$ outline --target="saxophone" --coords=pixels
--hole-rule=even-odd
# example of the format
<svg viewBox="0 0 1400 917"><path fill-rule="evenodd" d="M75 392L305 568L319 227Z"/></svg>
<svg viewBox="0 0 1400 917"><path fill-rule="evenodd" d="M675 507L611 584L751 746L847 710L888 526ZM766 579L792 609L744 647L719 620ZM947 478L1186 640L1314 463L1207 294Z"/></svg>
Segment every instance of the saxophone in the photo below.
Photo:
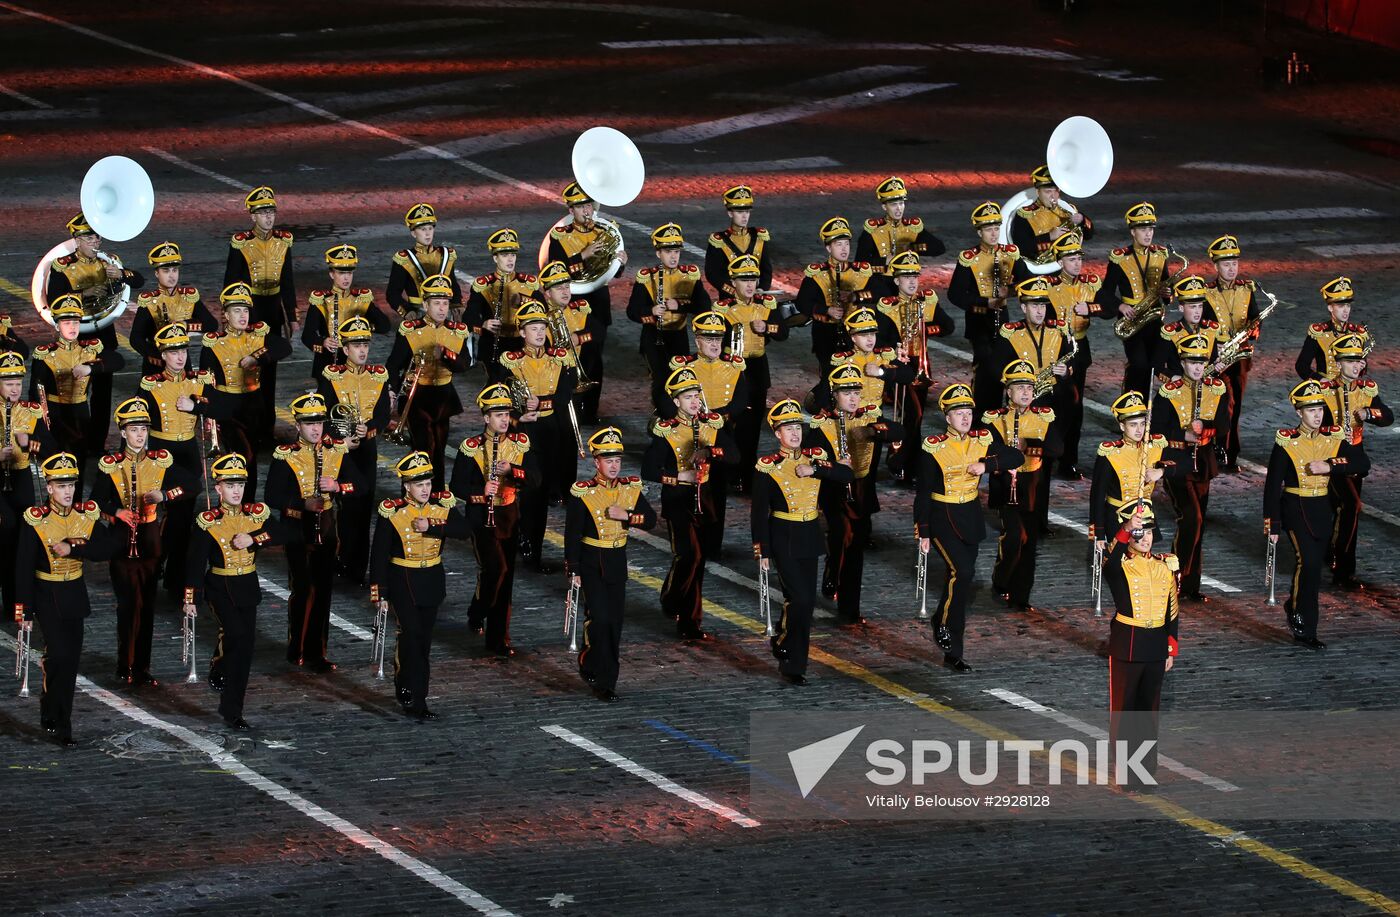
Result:
<svg viewBox="0 0 1400 917"><path fill-rule="evenodd" d="M1218 373L1251 355L1252 345L1248 343L1254 338L1266 318L1276 309L1280 302L1273 294L1261 290L1270 302L1261 310L1257 317L1219 347L1217 354Z"/></svg>
<svg viewBox="0 0 1400 917"><path fill-rule="evenodd" d="M1034 385L1034 397L1039 398L1052 391L1055 385L1054 369L1058 366L1070 366L1075 358L1079 347L1078 341L1067 326L1062 330L1069 345L1069 350L1052 363L1038 371Z"/></svg>
<svg viewBox="0 0 1400 917"><path fill-rule="evenodd" d="M1172 285L1189 267L1189 259L1177 252L1172 246L1167 245L1167 261L1176 258L1181 261L1181 267L1168 276L1165 262L1157 281L1135 304L1130 302L1134 309L1133 316L1117 318L1113 326L1114 333L1121 339L1127 340L1139 332L1151 321L1160 319L1164 316L1165 306L1161 294Z"/></svg>

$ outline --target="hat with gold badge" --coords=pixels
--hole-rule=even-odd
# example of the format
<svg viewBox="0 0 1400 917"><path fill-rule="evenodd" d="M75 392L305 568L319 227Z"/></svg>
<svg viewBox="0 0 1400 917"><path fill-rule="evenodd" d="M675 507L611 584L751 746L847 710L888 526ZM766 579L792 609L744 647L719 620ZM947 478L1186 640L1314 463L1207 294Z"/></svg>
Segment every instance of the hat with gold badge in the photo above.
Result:
<svg viewBox="0 0 1400 917"><path fill-rule="evenodd" d="M113 418L120 429L132 424L150 424L151 418L146 401L141 398L129 398L118 405L113 414Z"/></svg>
<svg viewBox="0 0 1400 917"><path fill-rule="evenodd" d="M358 254L355 246L347 244L341 244L329 248L325 253L326 264L332 269L339 270L354 270L358 265Z"/></svg>
<svg viewBox="0 0 1400 917"><path fill-rule="evenodd" d="M153 335L153 341L159 353L189 348L190 340L188 330L185 324L177 322L163 326Z"/></svg>
<svg viewBox="0 0 1400 917"><path fill-rule="evenodd" d="M1017 284L1015 290L1017 298L1023 305L1032 301L1046 301L1050 300L1051 286L1048 280L1042 276L1033 276Z"/></svg>
<svg viewBox="0 0 1400 917"><path fill-rule="evenodd" d="M1111 405L1112 413L1117 421L1122 422L1138 417L1147 416L1147 406L1141 394L1136 391L1129 391L1119 396Z"/></svg>
<svg viewBox="0 0 1400 917"><path fill-rule="evenodd" d="M395 471L403 484L431 479L433 472L433 467L431 459L425 452L415 451L406 456L395 465Z"/></svg>
<svg viewBox="0 0 1400 917"><path fill-rule="evenodd" d="M726 210L749 210L753 208L755 199L752 189L748 185L740 184L725 191L722 196L723 203Z"/></svg>
<svg viewBox="0 0 1400 917"><path fill-rule="evenodd" d="M1043 188L1055 188L1057 185L1050 172L1048 165L1041 165L1032 170L1030 177L1033 187L1038 189Z"/></svg>
<svg viewBox="0 0 1400 917"><path fill-rule="evenodd" d="M1035 368L1029 361L1018 359L1007 364L1001 374L1000 380L1003 385L1022 383L1034 384L1037 380L1037 373Z"/></svg>
<svg viewBox="0 0 1400 917"><path fill-rule="evenodd" d="M294 422L299 423L312 423L324 421L328 418L326 402L320 394L312 392L294 398L290 404L291 412Z"/></svg>
<svg viewBox="0 0 1400 917"><path fill-rule="evenodd" d="M419 202L410 207L405 213L404 220L406 227L411 230L422 225L436 225L437 219L433 206L425 202Z"/></svg>
<svg viewBox="0 0 1400 917"><path fill-rule="evenodd" d="M1187 334L1177 340L1175 345L1179 359L1183 362L1207 362L1213 349L1213 342L1204 335L1200 334Z"/></svg>
<svg viewBox="0 0 1400 917"><path fill-rule="evenodd" d="M228 285L221 292L219 298L221 306L225 309L235 307L252 308L252 297L251 290L248 284L240 281Z"/></svg>
<svg viewBox="0 0 1400 917"><path fill-rule="evenodd" d="M493 255L520 252L520 243L518 233L512 228L501 228L488 236L487 243L488 251Z"/></svg>
<svg viewBox="0 0 1400 917"><path fill-rule="evenodd" d="M517 325L523 329L527 324L548 323L548 313L545 305L535 300L528 300L523 301L516 310L514 317Z"/></svg>
<svg viewBox="0 0 1400 917"><path fill-rule="evenodd" d="M148 264L157 267L166 267L179 266L183 263L179 246L175 243L166 241L159 244L152 248L148 254Z"/></svg>
<svg viewBox="0 0 1400 917"><path fill-rule="evenodd" d="M1120 524L1129 522L1141 507L1142 512L1141 519L1143 529L1155 529L1155 514L1151 501L1137 500L1126 503L1115 512Z"/></svg>
<svg viewBox="0 0 1400 917"><path fill-rule="evenodd" d="M805 422L801 406L795 399L784 399L775 404L769 411L767 415L767 421L771 429L776 432L779 428L788 424Z"/></svg>
<svg viewBox="0 0 1400 917"><path fill-rule="evenodd" d="M71 293L58 296L50 305L50 315L54 322L65 320L72 320L81 321L85 318L85 314L80 296Z"/></svg>
<svg viewBox="0 0 1400 917"><path fill-rule="evenodd" d="M985 201L975 207L971 213L971 223L976 229L991 225L999 225L1002 220L1002 212L999 205L991 201Z"/></svg>
<svg viewBox="0 0 1400 917"><path fill-rule="evenodd" d="M67 222L66 227L72 237L76 237L81 235L96 234L83 213L79 213Z"/></svg>
<svg viewBox="0 0 1400 917"><path fill-rule="evenodd" d="M227 453L214 460L210 467L210 471L215 482L231 482L246 481L248 477L248 468L246 460L240 453Z"/></svg>
<svg viewBox="0 0 1400 917"><path fill-rule="evenodd" d="M577 181L573 181L566 185L562 192L562 200L568 207L591 202L592 199L583 191Z"/></svg>
<svg viewBox="0 0 1400 917"><path fill-rule="evenodd" d="M667 249L677 249L683 247L684 241L680 224L669 222L656 228L651 234L651 241L654 248L658 250Z"/></svg>
<svg viewBox="0 0 1400 917"><path fill-rule="evenodd" d="M1076 255L1083 255L1083 236L1077 231L1070 231L1059 236L1051 245L1052 252L1056 260Z"/></svg>
<svg viewBox="0 0 1400 917"><path fill-rule="evenodd" d="M828 374L827 380L830 388L833 392L864 388L864 373L851 363L844 363L832 369Z"/></svg>
<svg viewBox="0 0 1400 917"><path fill-rule="evenodd" d="M275 209L277 205L273 189L267 186L261 186L252 190L245 198L245 208L251 213L266 209Z"/></svg>
<svg viewBox="0 0 1400 917"><path fill-rule="evenodd" d="M850 239L852 234L849 222L843 217L838 216L829 219L822 224L819 232L821 243L826 244L842 239Z"/></svg>
<svg viewBox="0 0 1400 917"><path fill-rule="evenodd" d="M740 255L729 262L728 269L730 278L734 280L743 279L750 279L757 280L761 275L761 268L759 259L752 255Z"/></svg>
<svg viewBox="0 0 1400 917"><path fill-rule="evenodd" d="M542 290L547 290L570 281L569 272L564 262L555 260L550 262L543 267L538 275L538 279Z"/></svg>
<svg viewBox="0 0 1400 917"><path fill-rule="evenodd" d="M353 316L341 322L337 329L337 339L341 344L360 343L367 343L372 339L373 328L370 322L363 316Z"/></svg>
<svg viewBox="0 0 1400 917"><path fill-rule="evenodd" d="M1292 407L1301 408L1326 404L1327 399L1325 390L1322 384L1316 380L1303 380L1291 390L1289 397Z"/></svg>
<svg viewBox="0 0 1400 917"><path fill-rule="evenodd" d="M867 308L861 308L850 312L844 320L844 325L848 334L874 333L878 328L878 321L874 311Z"/></svg>
<svg viewBox="0 0 1400 917"><path fill-rule="evenodd" d="M1198 275L1189 275L1176 281L1173 285L1173 294L1178 302L1195 301L1201 301L1206 299L1207 284L1203 278Z"/></svg>
<svg viewBox="0 0 1400 917"><path fill-rule="evenodd" d="M729 329L728 323L718 312L708 311L696 315L691 321L691 329L696 337L717 337L725 335Z"/></svg>
<svg viewBox="0 0 1400 917"><path fill-rule="evenodd" d="M905 251L891 257L887 263L891 274L896 277L907 276L917 276L921 274L921 264L918 254L912 251Z"/></svg>
<svg viewBox="0 0 1400 917"><path fill-rule="evenodd" d="M22 379L26 373L26 366L24 358L18 353L11 351L0 352L0 380L9 379Z"/></svg>
<svg viewBox="0 0 1400 917"><path fill-rule="evenodd" d="M1326 304L1345 303L1353 300L1354 292L1350 277L1340 276L1323 285L1320 290Z"/></svg>
<svg viewBox="0 0 1400 917"><path fill-rule="evenodd" d="M80 466L75 456L65 452L53 455L44 461L39 467L47 483L75 481L79 478Z"/></svg>
<svg viewBox="0 0 1400 917"><path fill-rule="evenodd" d="M483 413L490 413L494 411L509 411L513 409L514 404L509 387L505 384L497 383L485 386L476 398L476 403Z"/></svg>
<svg viewBox="0 0 1400 917"><path fill-rule="evenodd" d="M453 292L451 280L447 276L440 274L435 274L424 279L419 288L420 297L424 300L431 298L438 298L451 299Z"/></svg>
<svg viewBox="0 0 1400 917"><path fill-rule="evenodd" d="M1155 226L1157 222L1156 210L1153 204L1144 201L1131 206L1125 213L1125 222L1128 227L1147 226Z"/></svg>
<svg viewBox="0 0 1400 917"><path fill-rule="evenodd" d="M896 201L907 200L908 195L907 186L902 178L895 176L891 176L880 183L875 190L877 201L881 203Z"/></svg>
<svg viewBox="0 0 1400 917"><path fill-rule="evenodd" d="M703 387L697 375L687 367L682 367L673 371L666 380L665 389L670 397L675 398L688 391L696 390L703 391Z"/></svg>
<svg viewBox="0 0 1400 917"><path fill-rule="evenodd" d="M938 406L945 414L959 408L973 408L975 403L970 386L964 383L955 383L947 386L940 394L938 400Z"/></svg>
<svg viewBox="0 0 1400 917"><path fill-rule="evenodd" d="M1363 334L1350 333L1337 336L1332 342L1330 349L1334 358L1338 360L1361 360L1366 358L1369 348L1368 336Z"/></svg>
<svg viewBox="0 0 1400 917"><path fill-rule="evenodd" d="M1228 234L1220 237L1211 242L1207 250L1208 256L1215 262L1223 260L1238 258L1241 256L1241 249L1237 237Z"/></svg>
<svg viewBox="0 0 1400 917"><path fill-rule="evenodd" d="M609 426L598 431L588 438L588 444L591 454L595 457L600 457L612 455L620 455L624 450L623 438L620 429L614 426Z"/></svg>

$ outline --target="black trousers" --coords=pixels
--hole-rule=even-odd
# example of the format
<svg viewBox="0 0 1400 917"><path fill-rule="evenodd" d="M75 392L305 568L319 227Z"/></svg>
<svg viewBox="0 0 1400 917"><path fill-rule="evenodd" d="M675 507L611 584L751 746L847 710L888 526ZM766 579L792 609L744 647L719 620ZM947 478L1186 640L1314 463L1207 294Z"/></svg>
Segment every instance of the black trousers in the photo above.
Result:
<svg viewBox="0 0 1400 917"><path fill-rule="evenodd" d="M1329 480L1329 497L1332 501L1336 514L1330 549L1334 578L1340 579L1354 576L1356 568L1356 551L1358 524L1362 509L1362 488L1363 478L1352 476L1335 476Z"/></svg>
<svg viewBox="0 0 1400 917"><path fill-rule="evenodd" d="M1318 597L1325 557L1329 542L1329 533L1322 531L1313 532L1303 517L1305 512L1299 504L1304 500L1323 500L1327 497L1285 498L1283 505L1284 536L1293 549L1296 563L1289 597L1284 604L1290 628L1295 634L1316 639L1319 616Z"/></svg>
<svg viewBox="0 0 1400 917"><path fill-rule="evenodd" d="M1000 381L1001 368L995 365L995 342L993 338L979 337L971 340L973 352L973 362L972 383L976 417L980 418L984 412L999 407L1003 399L1003 391Z"/></svg>
<svg viewBox="0 0 1400 917"><path fill-rule="evenodd" d="M565 497L576 478L577 454L570 431L566 433L557 410L556 413L532 423L522 425L521 429L530 437L532 454L538 455L542 480L539 486L525 489L520 495L519 550L533 557L540 557L546 528L549 502Z"/></svg>
<svg viewBox="0 0 1400 917"><path fill-rule="evenodd" d="M14 561L21 525L27 525L21 518L24 512L35 503L32 473L28 469L21 471L11 469L11 490L0 490L0 557L6 558L7 562L0 565L0 601L7 614L14 607L16 570Z"/></svg>
<svg viewBox="0 0 1400 917"><path fill-rule="evenodd" d="M158 571L161 560L161 523L144 523L138 527L138 558L127 558L129 547L123 546L108 564L116 602L117 634L116 669L118 676L146 674L150 672L154 613L157 602ZM114 531L129 534L130 529L119 523Z"/></svg>
<svg viewBox="0 0 1400 917"><path fill-rule="evenodd" d="M1210 493L1210 482L1189 476L1183 478L1167 479L1163 481L1175 511L1177 526L1172 549L1179 559L1180 591L1188 596L1200 593L1202 570L1202 545Z"/></svg>
<svg viewBox="0 0 1400 917"><path fill-rule="evenodd" d="M766 421L768 388L759 388L751 384L748 389L748 402L746 407L740 414L735 425L735 441L740 454L739 468L736 472L744 490L749 490L757 461L760 432Z"/></svg>
<svg viewBox="0 0 1400 917"><path fill-rule="evenodd" d="M257 605L235 602L227 592L206 589L206 597L217 618L220 629L215 658L211 662L211 671L216 671L222 676L223 682L218 710L221 716L227 719L242 717L255 642Z"/></svg>
<svg viewBox="0 0 1400 917"><path fill-rule="evenodd" d="M581 422L592 425L598 422L600 397L605 373L604 351L609 325L598 324L592 331L592 340L580 346L578 355L580 366L585 376L596 384L585 392L573 397Z"/></svg>
<svg viewBox="0 0 1400 917"><path fill-rule="evenodd" d="M248 466L248 480L245 490L245 501L252 502L257 500L258 468L257 463L258 439L262 430L265 405L260 390L256 392L229 396L237 399L231 418L218 422L220 448L223 453L237 453L243 457ZM210 483L206 481L203 487L210 488ZM203 508L202 500L199 509Z"/></svg>
<svg viewBox="0 0 1400 917"><path fill-rule="evenodd" d="M600 689L615 690L620 670L620 643L624 617L627 579L626 548L598 548L585 546L581 548L579 569L582 585L583 622L581 647L578 659L579 672L585 681Z"/></svg>
<svg viewBox="0 0 1400 917"><path fill-rule="evenodd" d="M340 497L337 515L337 533L339 544L339 567L353 582L364 582L369 562L370 535L376 502L374 485L377 475L377 440L364 440L360 446L349 453L349 459L369 486L353 495Z"/></svg>
<svg viewBox="0 0 1400 917"><path fill-rule="evenodd" d="M860 616L865 551L871 535L872 523L871 514L844 500L838 504L823 507L827 525L827 550L823 580L835 589L838 617L846 621L856 621Z"/></svg>
<svg viewBox="0 0 1400 917"><path fill-rule="evenodd" d="M306 543L288 544L285 549L290 579L290 596L287 607L288 619L287 660L295 665L325 660L337 549L335 538L335 516L326 512L321 545L312 544L312 536L308 536Z"/></svg>
<svg viewBox="0 0 1400 917"><path fill-rule="evenodd" d="M510 645L510 623L518 542L518 538L512 527L507 536L502 538L498 529L478 525L472 543L478 566L477 587L468 611L468 624L474 627L484 623L486 646L490 649L498 649Z"/></svg>
<svg viewBox="0 0 1400 917"><path fill-rule="evenodd" d="M75 493L79 495L86 493L85 487L88 480L86 473L87 460L90 453L89 438L90 422L93 416L87 404L62 404L49 400L50 429L56 445L55 452L67 452L73 454L79 465L79 476ZM43 493L42 485L39 490Z"/></svg>
<svg viewBox="0 0 1400 917"><path fill-rule="evenodd" d="M1002 533L998 541L998 554L992 577L993 589L999 593L1007 593L1012 605L1029 605L1035 578L1040 523L1034 512L1029 513L1018 506L1001 506Z"/></svg>
<svg viewBox="0 0 1400 917"><path fill-rule="evenodd" d="M1161 323L1153 320L1142 330L1122 342L1126 360L1123 377L1123 392L1136 391L1147 398L1153 375L1152 362L1152 353L1155 342L1160 338Z"/></svg>
<svg viewBox="0 0 1400 917"><path fill-rule="evenodd" d="M76 682L83 645L84 617L65 615L56 607L34 609L34 616L38 623L44 644L41 666L43 676L40 702L41 724L46 728L53 728L60 737L70 736ZM82 580L74 580L78 588L86 589ZM69 583L55 585L69 587Z"/></svg>
<svg viewBox="0 0 1400 917"><path fill-rule="evenodd" d="M1158 714L1165 671L1165 660L1131 662L1110 657L1110 745L1116 761L1119 741L1126 742L1124 759L1133 755L1133 750L1144 742L1155 742L1158 737ZM1156 774L1158 753L1155 745L1141 760L1141 767L1150 774ZM1126 785L1140 784L1129 772Z"/></svg>
<svg viewBox="0 0 1400 917"><path fill-rule="evenodd" d="M426 452L433 462L433 491L438 492L444 491L446 474L445 455L451 418L454 414L456 403L450 383L439 386L420 386L415 395L408 420L413 448Z"/></svg>
<svg viewBox="0 0 1400 917"><path fill-rule="evenodd" d="M915 461L899 454L905 449L918 450L923 437L922 428L930 382L916 382L909 385L894 387L896 398L902 393L903 403L901 408L903 435L902 443L894 444L888 452L886 464L893 471L899 469L912 479Z"/></svg>
<svg viewBox="0 0 1400 917"><path fill-rule="evenodd" d="M776 550L771 558L772 569L776 570L785 599L780 618L775 627L776 634L771 640L772 647L779 656L779 671L783 674L805 674L808 665L810 634L816 597L817 557L792 557Z"/></svg>
<svg viewBox="0 0 1400 917"><path fill-rule="evenodd" d="M672 562L660 593L662 614L667 618L675 621L682 627L692 624L698 628L702 619L703 609L703 588L706 554L703 543L713 536L707 536L706 529L715 527L715 523L688 513L667 517L672 555ZM719 529L722 534L722 523Z"/></svg>
<svg viewBox="0 0 1400 917"><path fill-rule="evenodd" d="M1250 364L1250 360L1246 359L1233 365L1224 372L1223 378L1226 383L1229 396L1222 406L1228 413L1227 425L1228 433L1225 442L1225 449L1228 465L1232 467L1237 465L1240 450L1239 427L1243 397L1247 387Z"/></svg>
<svg viewBox="0 0 1400 917"><path fill-rule="evenodd" d="M182 593L185 585L188 550L192 537L196 505L195 499L183 499L166 504L165 518L162 528L161 552L164 559L163 584L166 590L178 594ZM199 440L172 442L152 438L152 446L169 450L174 464L200 480L203 487Z"/></svg>
<svg viewBox="0 0 1400 917"><path fill-rule="evenodd" d="M951 642L945 651L949 657L962 658L966 608L972 593L978 544L966 542L952 533L935 531L932 538L932 545L946 565L944 581L937 612L931 621L936 633L939 628L946 628Z"/></svg>
<svg viewBox="0 0 1400 917"><path fill-rule="evenodd" d="M259 381L261 385L254 396L260 404L256 417L257 424L251 431L251 437L255 448L260 449L270 448L275 443L274 432L278 404L276 395L277 381L277 362L260 365ZM280 295L256 295L252 296L254 307L253 311L255 320L267 324L270 335L282 336L287 322Z"/></svg>
<svg viewBox="0 0 1400 917"><path fill-rule="evenodd" d="M1064 447L1059 463L1062 471L1079 464L1079 447L1082 434L1085 410L1084 403L1088 369L1093 363L1089 338L1079 340L1079 350L1071 364L1067 396L1057 411L1056 421L1061 430Z"/></svg>
<svg viewBox="0 0 1400 917"><path fill-rule="evenodd" d="M394 664L396 694L402 697L402 692L407 691L410 699L408 709L412 711L426 710L430 672L430 657L434 630L439 606L427 606L415 604L402 596L399 600L390 602L398 623L398 630Z"/></svg>

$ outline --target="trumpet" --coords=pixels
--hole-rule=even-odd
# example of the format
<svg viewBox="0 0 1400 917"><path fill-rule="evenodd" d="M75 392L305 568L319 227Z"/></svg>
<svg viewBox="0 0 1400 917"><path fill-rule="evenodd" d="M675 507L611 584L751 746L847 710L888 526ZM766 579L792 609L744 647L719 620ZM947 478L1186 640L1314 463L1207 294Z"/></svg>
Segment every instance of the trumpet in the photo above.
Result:
<svg viewBox="0 0 1400 917"><path fill-rule="evenodd" d="M1265 578L1265 587L1267 591L1266 605L1275 607L1278 603L1276 596L1276 575L1277 543L1271 538L1267 539Z"/></svg>
<svg viewBox="0 0 1400 917"><path fill-rule="evenodd" d="M1102 584L1104 557L1104 542L1094 539L1094 549L1091 564L1091 588L1095 604L1094 617L1103 617L1102 596Z"/></svg>
<svg viewBox="0 0 1400 917"><path fill-rule="evenodd" d="M916 580L915 584L916 596L919 600L919 609L916 615L917 620L926 621L930 618L927 606L927 574L929 555L929 551L919 546L916 531Z"/></svg>
<svg viewBox="0 0 1400 917"><path fill-rule="evenodd" d="M747 322L740 319L736 316L732 324L730 351L732 356L743 357L746 355L746 342L745 338Z"/></svg>
<svg viewBox="0 0 1400 917"><path fill-rule="evenodd" d="M1140 331L1151 321L1162 317L1166 308L1161 295L1189 268L1190 260L1177 252L1172 246L1167 245L1167 261L1175 258L1181 261L1181 267L1168 276L1165 263L1156 283L1135 303L1129 303L1135 310L1132 316L1118 318L1113 324L1114 334L1125 341Z"/></svg>
<svg viewBox="0 0 1400 917"><path fill-rule="evenodd" d="M381 601L376 604L375 615L372 626L373 634L372 638L371 659L372 666L377 664L376 678L380 680L384 679L384 663L386 644L386 636L388 605L387 601Z"/></svg>
<svg viewBox="0 0 1400 917"><path fill-rule="evenodd" d="M187 684L197 683L199 679L196 670L195 630L196 626L196 613L182 614L182 649L181 662L188 666L187 675L185 680Z"/></svg>
<svg viewBox="0 0 1400 917"><path fill-rule="evenodd" d="M408 423L408 413L419 385L423 367L426 362L425 349L415 352L408 371L405 375L400 391L395 399L398 409L386 426L385 437L398 446L407 448L412 445L411 430Z"/></svg>
<svg viewBox="0 0 1400 917"><path fill-rule="evenodd" d="M574 390L575 394L583 393L594 387L598 383L588 378L582 365L579 350L575 343L573 334L569 328L566 315L563 308L549 309L547 315L549 333L558 346L567 348L572 356L578 376Z"/></svg>
<svg viewBox="0 0 1400 917"><path fill-rule="evenodd" d="M579 605L581 598L581 584L575 584L570 577L570 584L566 596L563 629L564 633L570 635L569 652L578 652L578 629Z"/></svg>
<svg viewBox="0 0 1400 917"><path fill-rule="evenodd" d="M18 696L22 698L30 697L29 676L31 649L32 621L26 620L19 622L16 649L15 678L22 680Z"/></svg>
<svg viewBox="0 0 1400 917"><path fill-rule="evenodd" d="M765 636L771 638L777 635L772 623L770 590L769 581L769 571L762 563L761 557L759 563L759 600L760 612L763 616L765 621Z"/></svg>

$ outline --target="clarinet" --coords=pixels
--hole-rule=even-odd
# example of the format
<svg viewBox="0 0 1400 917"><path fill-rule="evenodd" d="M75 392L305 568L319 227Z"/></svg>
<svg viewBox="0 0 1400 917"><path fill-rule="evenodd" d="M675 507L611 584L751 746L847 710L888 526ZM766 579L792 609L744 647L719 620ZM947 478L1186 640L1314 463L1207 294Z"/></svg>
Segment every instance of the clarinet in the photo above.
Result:
<svg viewBox="0 0 1400 917"><path fill-rule="evenodd" d="M1020 450L1019 418L1020 414L1019 410L1013 403L1011 407L1012 415L1012 434L1010 446L1014 449ZM1008 473L1010 484L1010 491L1008 499L1008 505L1019 506L1017 470L1012 468Z"/></svg>
<svg viewBox="0 0 1400 917"><path fill-rule="evenodd" d="M140 520L139 508L137 495L138 483L137 479L139 458L131 455L129 458L131 469L128 491L128 509L132 516L127 559L135 559L139 557L138 540L138 531Z"/></svg>
<svg viewBox="0 0 1400 917"><path fill-rule="evenodd" d="M320 488L320 481L323 470L323 447L320 443L313 447L314 466L313 494L318 501L324 501ZM323 510L317 509L315 515L315 535L314 542L318 547L324 543L322 526L323 516Z"/></svg>
<svg viewBox="0 0 1400 917"><path fill-rule="evenodd" d="M1191 423L1193 433L1197 421L1201 419L1201 411L1204 383L1204 378L1200 382L1193 383L1194 389ZM1197 442L1192 445L1192 474L1199 473L1199 432Z"/></svg>
<svg viewBox="0 0 1400 917"><path fill-rule="evenodd" d="M845 412L839 409L836 411L837 429L837 440L836 447L838 454L838 460L850 458ZM847 502L854 502L855 497L853 483L847 483Z"/></svg>
<svg viewBox="0 0 1400 917"><path fill-rule="evenodd" d="M1002 286L1001 268L999 258L999 253L996 247L992 248L992 298L998 298L998 291ZM992 323L994 335L999 334L1003 323L1003 309L992 309Z"/></svg>
<svg viewBox="0 0 1400 917"><path fill-rule="evenodd" d="M3 421L0 425L0 446L11 446L12 414L12 403L6 398L4 404ZM0 487L5 491L12 491L11 466L11 460L5 460L3 464L3 483ZM14 448L19 448L16 444Z"/></svg>
<svg viewBox="0 0 1400 917"><path fill-rule="evenodd" d="M487 444L488 482L495 482L499 480L495 469L496 459L495 437L491 431L486 430ZM495 502L495 495L486 496L487 508L485 526L494 530L495 526L494 514Z"/></svg>
<svg viewBox="0 0 1400 917"><path fill-rule="evenodd" d="M705 411L702 399L702 409L692 420L692 465L695 476L695 498L693 514L698 517L703 514L703 503L702 484L703 468L699 458L699 452L701 445L700 420Z"/></svg>

